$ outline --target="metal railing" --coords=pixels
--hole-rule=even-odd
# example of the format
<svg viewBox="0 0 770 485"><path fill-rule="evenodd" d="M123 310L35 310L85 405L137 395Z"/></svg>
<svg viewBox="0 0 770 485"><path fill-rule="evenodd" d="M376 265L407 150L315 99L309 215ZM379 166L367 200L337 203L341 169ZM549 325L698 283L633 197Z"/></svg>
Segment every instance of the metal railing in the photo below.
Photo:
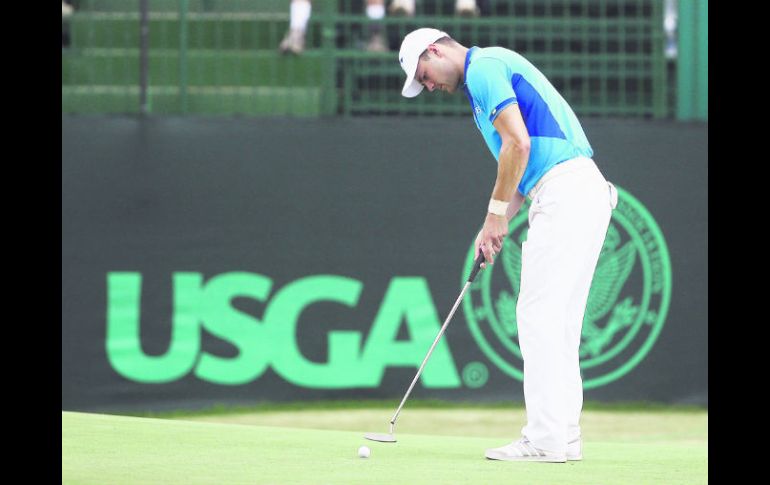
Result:
<svg viewBox="0 0 770 485"><path fill-rule="evenodd" d="M62 50L62 112L280 115L307 116L410 115L415 116L468 115L465 96L436 93L407 100L399 95L404 77L396 58L401 39L412 29L427 26L443 29L464 45L503 46L517 51L534 63L553 83L580 116L662 118L672 116L675 99L671 94L670 61L666 59L662 0L477 0L481 14L473 18L455 15L454 0L416 0L413 16L387 15L379 20L367 17L363 0L315 0L307 29L305 50L300 55L281 55L277 49L289 25L289 0L158 0L131 2L115 0L80 0L67 22L71 40ZM384 36L387 52L367 50L367 40L374 26ZM140 6L150 6L143 16Z"/></svg>

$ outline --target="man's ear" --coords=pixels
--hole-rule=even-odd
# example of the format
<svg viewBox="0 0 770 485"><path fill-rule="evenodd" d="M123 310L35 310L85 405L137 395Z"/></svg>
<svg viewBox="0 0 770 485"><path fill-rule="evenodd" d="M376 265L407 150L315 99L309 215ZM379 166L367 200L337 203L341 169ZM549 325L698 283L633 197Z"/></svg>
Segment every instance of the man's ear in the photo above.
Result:
<svg viewBox="0 0 770 485"><path fill-rule="evenodd" d="M436 44L430 44L427 49L430 53L438 57L443 57L443 54Z"/></svg>

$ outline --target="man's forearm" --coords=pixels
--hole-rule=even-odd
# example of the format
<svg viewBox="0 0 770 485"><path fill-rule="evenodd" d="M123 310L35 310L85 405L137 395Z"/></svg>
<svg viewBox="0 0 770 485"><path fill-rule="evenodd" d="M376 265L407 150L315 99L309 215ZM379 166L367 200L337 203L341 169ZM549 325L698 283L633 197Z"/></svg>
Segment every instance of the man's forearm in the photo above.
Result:
<svg viewBox="0 0 770 485"><path fill-rule="evenodd" d="M498 170L497 177L492 194L492 198L498 200L507 202L512 201L514 195L518 193L517 188L526 169L529 156L529 148L522 147L512 142L503 144L498 159Z"/></svg>

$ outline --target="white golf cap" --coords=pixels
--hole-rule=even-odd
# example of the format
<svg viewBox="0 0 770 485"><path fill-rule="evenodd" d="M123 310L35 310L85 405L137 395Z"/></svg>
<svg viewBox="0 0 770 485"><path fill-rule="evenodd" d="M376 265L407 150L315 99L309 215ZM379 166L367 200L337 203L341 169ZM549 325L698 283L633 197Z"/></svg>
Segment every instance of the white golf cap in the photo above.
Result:
<svg viewBox="0 0 770 485"><path fill-rule="evenodd" d="M402 91L402 95L408 98L412 98L418 95L423 90L424 86L414 79L420 55L426 50L429 45L444 37L448 37L448 33L432 28L421 28L411 32L405 36L402 42L399 53L399 60L401 67L406 74L406 79Z"/></svg>

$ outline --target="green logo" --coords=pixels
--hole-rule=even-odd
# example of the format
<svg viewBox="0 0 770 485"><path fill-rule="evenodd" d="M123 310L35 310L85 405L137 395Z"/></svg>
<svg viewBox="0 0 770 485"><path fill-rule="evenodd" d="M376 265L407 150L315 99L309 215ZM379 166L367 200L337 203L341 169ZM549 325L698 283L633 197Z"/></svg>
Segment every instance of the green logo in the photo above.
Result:
<svg viewBox="0 0 770 485"><path fill-rule="evenodd" d="M592 282L583 323L580 353L584 389L600 387L621 378L642 361L654 344L663 326L669 307L672 283L670 258L662 232L651 215L637 199L618 186L618 199ZM472 335L486 356L504 373L519 380L523 379L521 352L518 343L516 312L521 264L521 243L527 238L528 200L509 224L509 233L495 264L482 271L471 286L463 302L463 309ZM473 263L474 248L472 243L464 265L464 279L469 273Z"/></svg>
<svg viewBox="0 0 770 485"><path fill-rule="evenodd" d="M173 274L173 303L172 330L168 350L161 356L144 354L140 334L142 274L134 272L112 272L107 274L107 308L106 353L112 368L123 377L141 383L166 383L180 379L191 373L201 380L223 385L243 385L258 379L269 366L286 381L301 387L334 389L379 387L388 366L418 368L441 326L426 279L419 277L393 277L373 321L355 329L328 331L326 346L328 355L323 363L311 360L300 351L302 337L299 323L308 307L321 303L338 305L340 314L351 311L357 305L364 286L359 280L335 275L314 275L295 280L274 292L271 278L256 273L234 272L219 274L205 282L201 273L179 272ZM430 362L424 369L420 382L427 388L458 388L462 381L445 338L436 347ZM225 358L206 351L201 342L202 328L215 337L229 342L239 350L237 356ZM265 305L263 315L252 315L236 308L232 301L248 297ZM402 325L408 331L409 339L397 338Z"/></svg>

